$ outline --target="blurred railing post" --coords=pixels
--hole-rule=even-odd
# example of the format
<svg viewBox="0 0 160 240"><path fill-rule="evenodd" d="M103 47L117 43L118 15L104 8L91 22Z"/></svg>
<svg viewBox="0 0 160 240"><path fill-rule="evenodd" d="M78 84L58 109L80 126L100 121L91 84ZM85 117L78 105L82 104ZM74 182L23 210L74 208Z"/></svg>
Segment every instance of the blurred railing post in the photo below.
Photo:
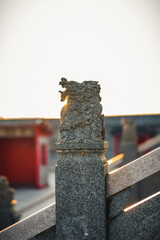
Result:
<svg viewBox="0 0 160 240"><path fill-rule="evenodd" d="M70 240L96 239L103 240L107 238L106 213L105 180L105 175L108 171L104 155L107 145L104 141L104 132L102 110L99 93L100 91L100 87L98 83L93 81L86 81L82 83L72 82L74 81L69 82L65 79L62 79L60 84L67 89L61 93L61 99L63 102L67 97L67 105L64 106L61 112L61 123L59 127L60 135L60 141L57 145L58 160L56 168L56 239L59 240L63 239Z"/></svg>

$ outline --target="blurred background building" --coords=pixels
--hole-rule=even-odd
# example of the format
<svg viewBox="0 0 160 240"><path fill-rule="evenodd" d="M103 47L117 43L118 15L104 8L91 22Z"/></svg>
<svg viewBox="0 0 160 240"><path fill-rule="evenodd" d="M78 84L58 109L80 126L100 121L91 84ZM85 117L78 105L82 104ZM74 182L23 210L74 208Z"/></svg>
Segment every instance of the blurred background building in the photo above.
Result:
<svg viewBox="0 0 160 240"><path fill-rule="evenodd" d="M8 119L10 120L1 119L0 122L0 175L4 175L8 177L9 181L12 186L17 186L21 187L30 186L40 188L44 187L48 185L48 172L49 150L49 140L53 132L52 126L50 125L48 121L40 119Z"/></svg>

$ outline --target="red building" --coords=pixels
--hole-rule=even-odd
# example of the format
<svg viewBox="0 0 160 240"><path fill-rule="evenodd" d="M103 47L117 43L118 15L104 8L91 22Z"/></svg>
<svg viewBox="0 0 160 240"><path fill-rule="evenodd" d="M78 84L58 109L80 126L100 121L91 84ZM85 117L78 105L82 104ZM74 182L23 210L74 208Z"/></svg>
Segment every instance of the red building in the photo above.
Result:
<svg viewBox="0 0 160 240"><path fill-rule="evenodd" d="M39 188L44 187L48 185L48 151L49 137L53 134L53 130L48 121L40 119L11 119L7 120L2 118L0 121L0 175L4 175L8 177L10 184L14 186L33 186Z"/></svg>

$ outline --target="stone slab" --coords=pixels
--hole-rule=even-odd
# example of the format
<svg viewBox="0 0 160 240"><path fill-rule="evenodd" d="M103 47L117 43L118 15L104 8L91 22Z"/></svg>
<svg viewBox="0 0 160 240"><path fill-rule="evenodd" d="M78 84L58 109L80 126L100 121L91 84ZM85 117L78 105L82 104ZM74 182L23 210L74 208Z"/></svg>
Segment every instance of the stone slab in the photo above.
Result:
<svg viewBox="0 0 160 240"><path fill-rule="evenodd" d="M56 234L55 236L56 232L56 225L54 225L54 226L44 231L33 237L27 240L56 240Z"/></svg>
<svg viewBox="0 0 160 240"><path fill-rule="evenodd" d="M160 203L160 195L157 195L157 196L153 198L134 208L127 212L123 212L113 219L110 220L109 231L109 239L112 240L125 240L123 239L132 240L156 240L160 239L160 207L159 209ZM120 193L116 194L117 195Z"/></svg>
<svg viewBox="0 0 160 240"><path fill-rule="evenodd" d="M22 220L11 226L0 232L0 239L3 240L27 240L32 237L33 237L51 227L56 224L55 211L55 203L54 203L41 210L30 216Z"/></svg>
<svg viewBox="0 0 160 240"><path fill-rule="evenodd" d="M116 193L138 182L155 173L159 171L160 171L160 147L151 152L135 160L130 163L125 165L114 172L114 171L108 174L106 182L107 182L107 197L111 196Z"/></svg>
<svg viewBox="0 0 160 240"><path fill-rule="evenodd" d="M109 219L113 219L114 218L122 213L123 213L123 208L129 197L131 192L131 188L128 188L122 191L117 194L113 195L110 199L109 197L108 203L109 201L108 205L108 209Z"/></svg>
<svg viewBox="0 0 160 240"><path fill-rule="evenodd" d="M56 226L56 239L59 240L63 239L68 240L98 239L101 240L106 238L106 207L105 188L105 184L104 167L101 160L100 155L94 152L94 151L88 151L83 154L76 153L71 151L67 152L59 153L59 157L56 169L56 219L58 224Z"/></svg>
<svg viewBox="0 0 160 240"><path fill-rule="evenodd" d="M93 142L83 143L74 143L70 142L60 143L55 144L57 151L59 150L63 150L67 149L65 150L80 149L87 149L85 150L89 149L93 150L94 149L106 149L108 147L108 143L103 141L97 142L95 142L91 141Z"/></svg>

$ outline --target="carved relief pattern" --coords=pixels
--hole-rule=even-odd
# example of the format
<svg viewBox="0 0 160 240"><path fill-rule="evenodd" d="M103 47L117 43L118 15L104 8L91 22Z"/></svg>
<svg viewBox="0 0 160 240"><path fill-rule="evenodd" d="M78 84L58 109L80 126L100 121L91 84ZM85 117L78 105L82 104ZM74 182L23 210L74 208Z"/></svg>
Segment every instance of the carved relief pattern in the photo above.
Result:
<svg viewBox="0 0 160 240"><path fill-rule="evenodd" d="M84 142L101 141L103 140L102 133L103 128L102 124L103 120L103 116L101 115L102 111L102 107L100 103L101 99L100 94L99 96L100 90L100 85L95 81L85 81L80 83L73 81L68 81L64 78L62 78L59 84L67 90L63 91L60 91L61 95L61 101L67 100L67 104L62 108L61 113L61 122L59 127L60 137L60 142Z"/></svg>

